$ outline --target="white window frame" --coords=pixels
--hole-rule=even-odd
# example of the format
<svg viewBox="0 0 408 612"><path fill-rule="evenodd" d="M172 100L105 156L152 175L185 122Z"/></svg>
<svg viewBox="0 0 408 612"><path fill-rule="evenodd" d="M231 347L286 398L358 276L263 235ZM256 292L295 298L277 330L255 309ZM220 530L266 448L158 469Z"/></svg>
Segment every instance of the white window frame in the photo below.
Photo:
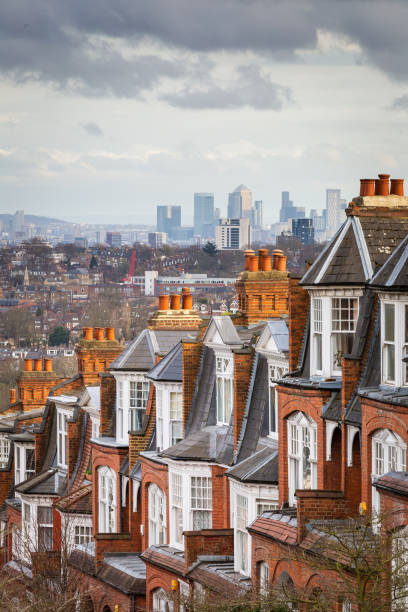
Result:
<svg viewBox="0 0 408 612"><path fill-rule="evenodd" d="M58 466L64 469L68 468L67 467L68 453L68 420L71 416L72 413L70 411L64 410L57 408L57 462Z"/></svg>
<svg viewBox="0 0 408 612"><path fill-rule="evenodd" d="M219 353L215 352L216 382L217 421L217 425L229 425L233 413L234 403L234 361L232 353Z"/></svg>
<svg viewBox="0 0 408 612"><path fill-rule="evenodd" d="M116 437L118 441L128 442L128 434L125 430L125 408L124 391L125 381L121 380L118 380L117 385L116 410Z"/></svg>
<svg viewBox="0 0 408 612"><path fill-rule="evenodd" d="M259 568L259 588L261 596L265 597L268 595L270 586L270 576L269 565L265 561L260 563Z"/></svg>
<svg viewBox="0 0 408 612"><path fill-rule="evenodd" d="M91 437L92 439L96 439L100 437L100 420L99 418L91 417Z"/></svg>
<svg viewBox="0 0 408 612"><path fill-rule="evenodd" d="M137 430L142 426L143 416L147 408L150 391L150 383L145 377L143 373L133 372L129 373L115 373L116 387L116 441L125 444L129 444L129 431L133 431Z"/></svg>
<svg viewBox="0 0 408 612"><path fill-rule="evenodd" d="M249 574L248 558L249 556L249 535L246 528L248 525L248 497L238 492L236 496L235 506L236 510L236 544L237 542L236 551L239 572L245 575Z"/></svg>
<svg viewBox="0 0 408 612"><path fill-rule="evenodd" d="M87 546L92 540L92 525L80 524L76 524L74 527L74 545L77 546L81 545L82 546Z"/></svg>
<svg viewBox="0 0 408 612"><path fill-rule="evenodd" d="M381 300L381 344L382 348L381 355L381 376L383 384L398 387L408 386L408 365L401 360L408 354L408 322L406 319L408 316L408 301L406 296L388 296ZM385 333L386 311L388 307L392 307L394 311L394 320L393 339L387 338ZM393 365L394 371L393 375L389 372L387 356L393 351Z"/></svg>
<svg viewBox="0 0 408 612"><path fill-rule="evenodd" d="M361 289L338 288L323 290L310 290L311 302L310 348L311 354L311 375L327 377L332 376L341 376L342 372L341 367L336 366L334 362L334 353L335 337L339 334L354 334L356 328L359 312L359 297L363 294ZM334 316L338 312L339 300L347 300L350 305L350 300L356 300L355 307L351 310L354 314L353 318L339 319ZM339 312L347 311L343 301ZM338 324L341 319L342 324Z"/></svg>
<svg viewBox="0 0 408 612"><path fill-rule="evenodd" d="M150 383L145 380L138 380L130 379L129 384L129 431L139 431L142 427L144 413L145 414L148 403L150 388Z"/></svg>
<svg viewBox="0 0 408 612"><path fill-rule="evenodd" d="M156 395L156 446L158 450L162 451L172 446L183 439L183 404L182 383L154 383Z"/></svg>
<svg viewBox="0 0 408 612"><path fill-rule="evenodd" d="M278 438L278 395L276 390L277 382L280 379L288 372L288 367L281 364L278 365L268 360L268 433L269 437L276 439Z"/></svg>
<svg viewBox="0 0 408 612"><path fill-rule="evenodd" d="M372 481L384 474L391 471L406 471L406 465L407 445L398 434L388 429L376 430L372 437ZM372 488L372 509L374 513L380 514L380 497L375 485Z"/></svg>
<svg viewBox="0 0 408 612"><path fill-rule="evenodd" d="M296 500L295 491L298 489L315 489L317 486L317 425L313 419L304 413L299 411L289 416L287 420L288 460L288 476L289 504L292 506L296 505ZM305 487L305 475L304 471L306 462L310 463L310 486ZM307 456L305 449L310 450Z"/></svg>
<svg viewBox="0 0 408 612"><path fill-rule="evenodd" d="M212 524L212 472L210 466L197 463L189 463L182 466L169 461L169 489L170 511L170 545L179 549L183 549L183 537L180 532L200 529L211 528ZM198 492L204 495L193 495ZM200 518L196 517L200 512Z"/></svg>
<svg viewBox="0 0 408 612"><path fill-rule="evenodd" d="M32 477L35 473L34 454L34 444L28 443L20 443L14 442L14 467L15 485L17 485ZM33 453L33 469L27 469L27 451L32 449Z"/></svg>
<svg viewBox="0 0 408 612"><path fill-rule="evenodd" d="M153 612L173 612L174 608L174 603L172 600L163 588L159 587L152 592L152 596Z"/></svg>
<svg viewBox="0 0 408 612"><path fill-rule="evenodd" d="M164 493L155 483L149 485L148 492L148 508L149 536L149 546L154 545L163 545L167 543L167 529L166 506L166 497Z"/></svg>
<svg viewBox="0 0 408 612"><path fill-rule="evenodd" d="M93 525L91 516L84 514L60 513L61 517L61 541L64 552L71 552L75 547L80 546L85 547L90 546L93 540ZM85 535L90 533L90 537L89 541L82 544L77 542L77 536L83 539L89 536Z"/></svg>
<svg viewBox="0 0 408 612"><path fill-rule="evenodd" d="M106 466L98 467L98 507L99 511L98 522L98 529L99 533L116 533L117 529L117 478L115 472L110 468Z"/></svg>
<svg viewBox="0 0 408 612"><path fill-rule="evenodd" d="M0 438L0 467L3 468L7 467L9 459L10 447L10 442L9 438L5 435L1 435Z"/></svg>
<svg viewBox="0 0 408 612"><path fill-rule="evenodd" d="M37 533L38 551L49 551L53 550L53 535L54 531L53 518L53 511L52 506L43 503L39 503L36 507L37 519ZM46 510L50 513L51 520L42 520L40 523L40 510L42 509ZM41 530L44 530L44 533L49 533L51 529L51 538L48 534L46 539L41 537L40 536ZM44 546L44 541L46 543Z"/></svg>

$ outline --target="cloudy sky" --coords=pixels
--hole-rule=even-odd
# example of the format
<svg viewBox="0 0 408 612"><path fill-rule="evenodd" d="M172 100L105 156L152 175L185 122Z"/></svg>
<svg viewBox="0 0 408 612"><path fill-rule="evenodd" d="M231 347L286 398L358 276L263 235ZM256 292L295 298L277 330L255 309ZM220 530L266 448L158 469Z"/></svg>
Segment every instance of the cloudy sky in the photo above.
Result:
<svg viewBox="0 0 408 612"><path fill-rule="evenodd" d="M407 177L408 60L408 1L386 0L3 0L0 4L0 212L24 211L83 222L154 223L156 204L183 204L183 222L191 224L193 191L214 191L216 203L225 214L227 194L242 182L253 190L254 198L264 200L266 220L276 220L281 190L290 190L297 205L322 209L327 187L339 187L348 199L357 194L358 180L387 170L395 177Z"/></svg>

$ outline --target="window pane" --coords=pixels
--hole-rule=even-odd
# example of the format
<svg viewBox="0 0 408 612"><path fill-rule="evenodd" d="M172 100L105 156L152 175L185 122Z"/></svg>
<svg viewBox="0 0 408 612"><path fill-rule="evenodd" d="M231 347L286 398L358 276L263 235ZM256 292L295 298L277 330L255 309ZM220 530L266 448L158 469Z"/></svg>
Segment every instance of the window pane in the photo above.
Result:
<svg viewBox="0 0 408 612"><path fill-rule="evenodd" d="M391 382L395 381L395 346L392 344L385 346L386 364L386 379Z"/></svg>
<svg viewBox="0 0 408 612"><path fill-rule="evenodd" d="M316 370L321 371L322 369L322 335L320 334L315 334L314 337L314 344L315 364Z"/></svg>
<svg viewBox="0 0 408 612"><path fill-rule="evenodd" d="M384 340L387 341L393 342L395 338L395 304L384 304Z"/></svg>
<svg viewBox="0 0 408 612"><path fill-rule="evenodd" d="M217 377L217 418L218 422L224 422L223 396L223 379L219 377Z"/></svg>

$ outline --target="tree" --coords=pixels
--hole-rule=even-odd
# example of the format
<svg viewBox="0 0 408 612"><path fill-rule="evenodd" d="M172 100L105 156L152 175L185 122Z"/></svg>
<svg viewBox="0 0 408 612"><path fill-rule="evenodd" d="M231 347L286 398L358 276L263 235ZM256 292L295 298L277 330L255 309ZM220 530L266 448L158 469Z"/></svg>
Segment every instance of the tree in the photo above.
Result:
<svg viewBox="0 0 408 612"><path fill-rule="evenodd" d="M92 257L90 263L90 269L94 269L94 268L98 267L98 261L95 255L92 255Z"/></svg>
<svg viewBox="0 0 408 612"><path fill-rule="evenodd" d="M62 326L56 326L53 330L49 336L49 344L52 346L59 346L63 344L68 344L69 342L70 334L69 330Z"/></svg>
<svg viewBox="0 0 408 612"><path fill-rule="evenodd" d="M34 320L30 312L26 309L22 309L12 308L2 315L0 320L6 336L9 340L12 338L17 345L24 341L26 345L30 345L33 340L35 335Z"/></svg>
<svg viewBox="0 0 408 612"><path fill-rule="evenodd" d="M204 246L202 250L207 254L213 257L216 255L217 255L218 251L216 246L214 242L208 241Z"/></svg>

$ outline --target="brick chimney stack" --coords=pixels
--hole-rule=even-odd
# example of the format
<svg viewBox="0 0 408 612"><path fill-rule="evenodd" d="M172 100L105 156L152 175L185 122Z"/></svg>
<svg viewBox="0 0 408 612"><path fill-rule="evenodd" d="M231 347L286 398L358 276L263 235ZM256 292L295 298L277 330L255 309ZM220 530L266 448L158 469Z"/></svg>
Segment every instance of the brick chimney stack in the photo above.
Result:
<svg viewBox="0 0 408 612"><path fill-rule="evenodd" d="M110 327L105 328L101 327L83 327L83 336L75 347L78 363L78 373L83 376L84 385L98 385L100 381L99 378L99 373L105 371L118 355L122 352L123 348L115 338L114 333L114 328Z"/></svg>
<svg viewBox="0 0 408 612"><path fill-rule="evenodd" d="M390 174L380 173L377 179L360 179L360 191L359 195L353 199L346 211L347 216L365 216L388 217L397 217L404 218L408 216L408 197L404 196L404 179L396 178L390 178Z"/></svg>
<svg viewBox="0 0 408 612"><path fill-rule="evenodd" d="M181 293L174 293L170 295L160 295L159 298L158 310L151 316L148 326L151 329L168 329L177 330L181 329L190 330L197 329L202 323L201 317L197 314L193 308L193 297L189 287L181 287Z"/></svg>

